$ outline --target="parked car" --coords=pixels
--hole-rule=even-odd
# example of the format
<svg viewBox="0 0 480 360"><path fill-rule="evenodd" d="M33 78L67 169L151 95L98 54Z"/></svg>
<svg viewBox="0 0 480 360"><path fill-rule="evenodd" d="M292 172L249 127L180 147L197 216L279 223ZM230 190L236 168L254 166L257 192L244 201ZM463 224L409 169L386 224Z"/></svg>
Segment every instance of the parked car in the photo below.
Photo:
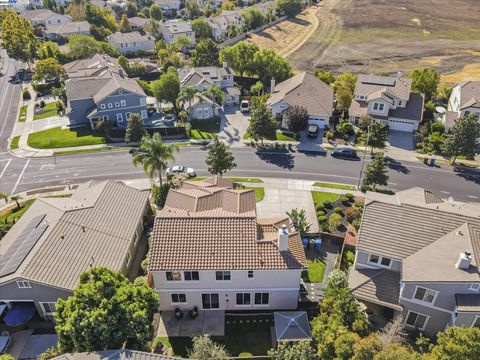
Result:
<svg viewBox="0 0 480 360"><path fill-rule="evenodd" d="M308 137L312 137L316 138L318 135L319 131L319 127L317 125L313 124L311 126L310 124L308 128L307 135Z"/></svg>
<svg viewBox="0 0 480 360"><path fill-rule="evenodd" d="M171 114L167 115L166 115L161 118L162 121L175 121L176 119L175 115Z"/></svg>
<svg viewBox="0 0 480 360"><path fill-rule="evenodd" d="M357 158L357 154L355 150L354 149L343 147L345 148L338 148L331 151L331 155L332 157L347 158Z"/></svg>
<svg viewBox="0 0 480 360"><path fill-rule="evenodd" d="M166 169L166 175L177 175L182 173L186 173L189 177L196 177L196 173L194 169L183 166L174 166Z"/></svg>
<svg viewBox="0 0 480 360"><path fill-rule="evenodd" d="M240 109L241 113L248 113L250 110L250 102L246 100L242 100L240 105Z"/></svg>

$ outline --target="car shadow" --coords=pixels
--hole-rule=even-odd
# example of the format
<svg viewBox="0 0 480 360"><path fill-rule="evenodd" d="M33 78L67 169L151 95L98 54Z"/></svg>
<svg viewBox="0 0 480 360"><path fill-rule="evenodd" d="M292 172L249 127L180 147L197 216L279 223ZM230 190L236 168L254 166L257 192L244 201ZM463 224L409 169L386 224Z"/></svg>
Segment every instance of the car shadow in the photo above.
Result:
<svg viewBox="0 0 480 360"><path fill-rule="evenodd" d="M480 171L471 168L460 166L454 166L454 173L458 176L459 176L468 181L475 182L473 183L480 184Z"/></svg>
<svg viewBox="0 0 480 360"><path fill-rule="evenodd" d="M282 151L262 150L260 149L255 152L259 159L269 164L274 165L283 169L291 170L294 166L294 158L292 154L286 151Z"/></svg>

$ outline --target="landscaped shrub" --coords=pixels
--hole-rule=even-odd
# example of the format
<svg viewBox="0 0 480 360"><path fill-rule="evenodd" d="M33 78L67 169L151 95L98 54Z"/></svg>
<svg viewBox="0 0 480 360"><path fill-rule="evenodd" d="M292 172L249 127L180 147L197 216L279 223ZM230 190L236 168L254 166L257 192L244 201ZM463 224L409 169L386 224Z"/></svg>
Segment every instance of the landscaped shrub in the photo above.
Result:
<svg viewBox="0 0 480 360"><path fill-rule="evenodd" d="M318 203L317 205L316 203L316 208L317 212L320 211L324 211L325 209L325 207L323 203Z"/></svg>
<svg viewBox="0 0 480 360"><path fill-rule="evenodd" d="M320 225L322 231L324 232L328 232L330 231L328 222L321 222Z"/></svg>
<svg viewBox="0 0 480 360"><path fill-rule="evenodd" d="M445 127L442 123L434 122L430 124L430 132L433 133L438 133L443 134L445 131Z"/></svg>
<svg viewBox="0 0 480 360"><path fill-rule="evenodd" d="M352 207L350 208L345 209L345 213L346 219L349 223L352 223L355 219L359 218L361 214L359 209L357 208Z"/></svg>
<svg viewBox="0 0 480 360"><path fill-rule="evenodd" d="M346 199L347 197L349 201L353 202L354 200L354 195L350 193L346 193L345 195Z"/></svg>
<svg viewBox="0 0 480 360"><path fill-rule="evenodd" d="M335 214L330 215L329 220L329 226L330 230L334 231L335 230L340 226L342 218L338 213L333 213Z"/></svg>
<svg viewBox="0 0 480 360"><path fill-rule="evenodd" d="M357 231L358 231L359 228L361 223L361 219L359 218L354 220L353 220L352 224Z"/></svg>
<svg viewBox="0 0 480 360"><path fill-rule="evenodd" d="M31 99L31 95L28 89L28 88L24 87L26 88L23 88L22 94L23 100L27 100Z"/></svg>
<svg viewBox="0 0 480 360"><path fill-rule="evenodd" d="M341 207L335 207L334 212L334 213L339 214L341 215L343 212L343 208Z"/></svg>
<svg viewBox="0 0 480 360"><path fill-rule="evenodd" d="M317 216L324 216L325 214L325 212L320 210L321 211L317 211Z"/></svg>
<svg viewBox="0 0 480 360"><path fill-rule="evenodd" d="M345 196L341 198L341 201L344 206L350 206L350 203L349 198L348 198Z"/></svg>
<svg viewBox="0 0 480 360"><path fill-rule="evenodd" d="M318 216L317 218L319 223L323 223L327 221L327 217L325 216Z"/></svg>
<svg viewBox="0 0 480 360"><path fill-rule="evenodd" d="M323 202L323 206L326 208L331 208L332 206L332 201L328 200L326 200Z"/></svg>
<svg viewBox="0 0 480 360"><path fill-rule="evenodd" d="M363 210L364 205L364 201L360 200L356 200L354 204L355 204L355 207L360 208L362 208Z"/></svg>
<svg viewBox="0 0 480 360"><path fill-rule="evenodd" d="M41 100L40 102L40 106L41 108L45 107L46 103L44 100Z"/></svg>

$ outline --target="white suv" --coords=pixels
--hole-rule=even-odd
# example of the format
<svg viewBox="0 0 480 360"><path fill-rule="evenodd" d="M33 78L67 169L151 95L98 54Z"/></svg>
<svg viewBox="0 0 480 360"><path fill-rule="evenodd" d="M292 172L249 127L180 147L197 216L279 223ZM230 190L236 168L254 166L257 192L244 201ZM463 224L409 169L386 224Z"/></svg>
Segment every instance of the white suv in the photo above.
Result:
<svg viewBox="0 0 480 360"><path fill-rule="evenodd" d="M250 110L250 102L246 100L242 100L240 105L240 109L241 113L248 113Z"/></svg>

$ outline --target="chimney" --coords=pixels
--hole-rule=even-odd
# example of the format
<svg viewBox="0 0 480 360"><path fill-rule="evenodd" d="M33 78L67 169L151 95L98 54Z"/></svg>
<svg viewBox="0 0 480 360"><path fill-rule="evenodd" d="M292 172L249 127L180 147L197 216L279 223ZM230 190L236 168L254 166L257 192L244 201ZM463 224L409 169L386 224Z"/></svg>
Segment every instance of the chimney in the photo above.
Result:
<svg viewBox="0 0 480 360"><path fill-rule="evenodd" d="M280 251L287 251L288 249L288 244L289 234L287 228L287 227L284 223L278 233L278 247Z"/></svg>
<svg viewBox="0 0 480 360"><path fill-rule="evenodd" d="M275 92L275 79L272 77L271 81L270 90L272 94Z"/></svg>
<svg viewBox="0 0 480 360"><path fill-rule="evenodd" d="M468 269L470 266L472 260L472 256L470 252L465 251L461 253L460 253L459 257L455 265L457 269Z"/></svg>
<svg viewBox="0 0 480 360"><path fill-rule="evenodd" d="M223 68L226 69L228 68L228 64L225 60L223 63Z"/></svg>

